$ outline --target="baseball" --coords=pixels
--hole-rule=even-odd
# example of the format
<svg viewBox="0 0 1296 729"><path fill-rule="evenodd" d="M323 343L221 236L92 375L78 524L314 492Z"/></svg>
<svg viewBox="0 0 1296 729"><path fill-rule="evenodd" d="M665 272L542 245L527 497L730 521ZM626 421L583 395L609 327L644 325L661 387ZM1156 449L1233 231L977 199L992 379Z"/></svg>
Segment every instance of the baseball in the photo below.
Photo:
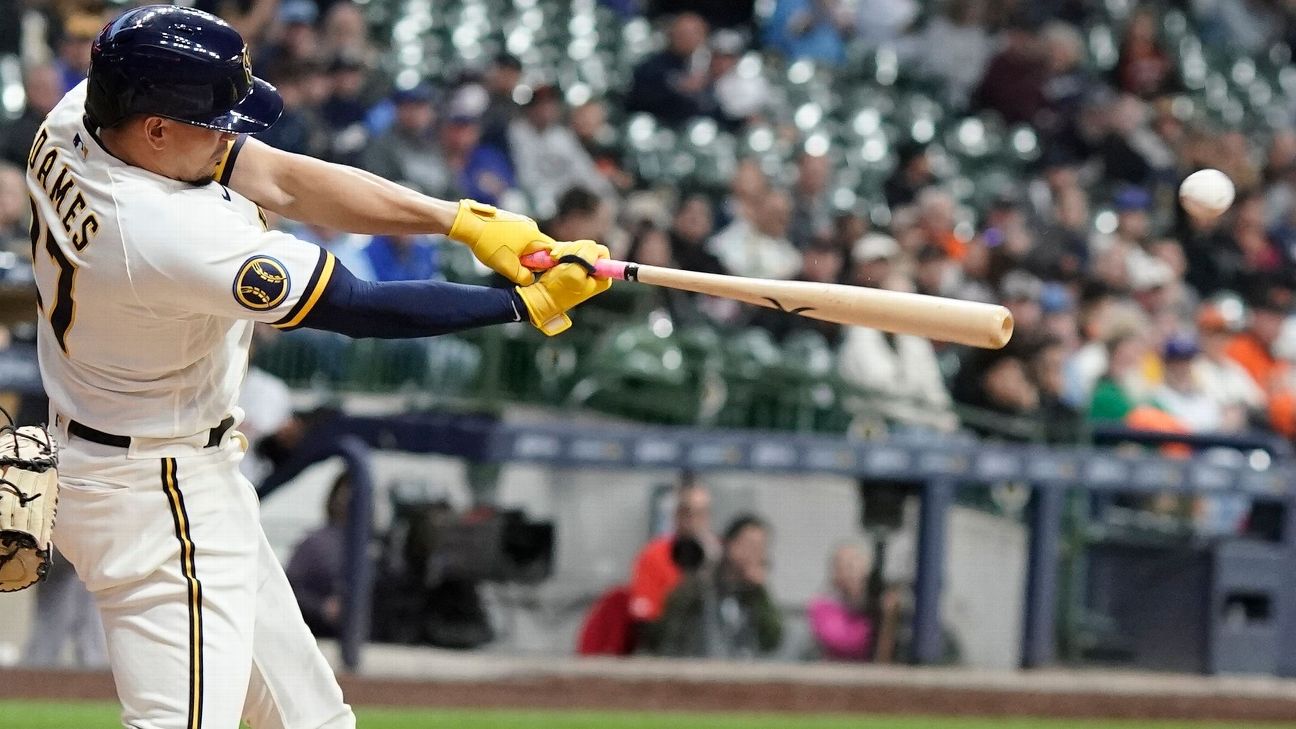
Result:
<svg viewBox="0 0 1296 729"><path fill-rule="evenodd" d="M1202 169L1188 176L1182 183L1179 189L1180 201L1186 211L1195 218L1202 220L1212 220L1223 214L1233 202L1235 194L1234 184L1224 173L1216 169Z"/></svg>

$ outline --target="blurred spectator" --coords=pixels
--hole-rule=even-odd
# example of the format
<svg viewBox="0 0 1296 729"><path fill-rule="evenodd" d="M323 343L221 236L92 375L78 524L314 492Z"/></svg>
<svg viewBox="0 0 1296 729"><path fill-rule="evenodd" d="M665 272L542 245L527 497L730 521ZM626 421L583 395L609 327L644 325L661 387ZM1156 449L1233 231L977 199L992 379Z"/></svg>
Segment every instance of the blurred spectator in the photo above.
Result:
<svg viewBox="0 0 1296 729"><path fill-rule="evenodd" d="M369 281L376 281L376 275L364 251L369 241L369 236L356 235L316 225L293 224L288 231L297 238L313 243L330 252L337 258L338 263L346 267L353 275L362 280Z"/></svg>
<svg viewBox="0 0 1296 729"><path fill-rule="evenodd" d="M846 60L846 41L854 29L854 20L847 5L840 0L776 0L773 11L765 21L762 33L765 47L782 54L789 60L808 59L829 66L838 66Z"/></svg>
<svg viewBox="0 0 1296 729"><path fill-rule="evenodd" d="M365 148L362 166L378 175L413 187L427 194L445 199L471 198L489 204L500 204L501 200L515 185L512 167L504 153L494 147L480 142L480 115L487 103L486 92L478 86L470 85L458 89L444 107L446 118L437 126L431 90L424 85L397 91L393 96L396 114L394 125Z"/></svg>
<svg viewBox="0 0 1296 729"><path fill-rule="evenodd" d="M308 534L295 548L285 570L307 625L313 634L319 637L336 637L340 633L343 603L345 552L345 536L351 490L349 473L343 472L334 482L328 495L325 508L326 524Z"/></svg>
<svg viewBox="0 0 1296 729"><path fill-rule="evenodd" d="M937 181L932 169L928 145L914 142L906 142L899 147L897 167L884 184L884 193L887 204L893 208L912 203L921 190L932 185Z"/></svg>
<svg viewBox="0 0 1296 729"><path fill-rule="evenodd" d="M47 114L61 99L65 91L58 67L48 64L29 66L23 74L23 86L25 97L25 105L19 117L0 124L0 160L24 167L37 131Z"/></svg>
<svg viewBox="0 0 1296 729"><path fill-rule="evenodd" d="M780 190L770 190L764 194L758 206L746 213L751 217L738 217L711 239L708 248L729 272L736 275L763 278L788 279L794 276L800 268L801 256L787 237L791 214L791 201L788 194Z"/></svg>
<svg viewBox="0 0 1296 729"><path fill-rule="evenodd" d="M873 47L898 40L910 27L921 11L920 3L915 0L855 0L855 38L867 47Z"/></svg>
<svg viewBox="0 0 1296 729"><path fill-rule="evenodd" d="M1113 99L1107 104L1106 133L1098 144L1096 151L1102 162L1104 175L1111 180L1145 188L1153 188L1160 180L1173 176L1174 159L1172 153L1148 125L1149 117L1147 105L1135 96L1127 94Z"/></svg>
<svg viewBox="0 0 1296 729"><path fill-rule="evenodd" d="M747 30L752 23L755 12L755 0L644 0L650 17L669 16L676 16L682 13L696 13L711 27Z"/></svg>
<svg viewBox="0 0 1296 729"><path fill-rule="evenodd" d="M411 281L443 279L439 266L438 246L428 236L410 235L381 235L373 237L364 250L375 276L375 281Z"/></svg>
<svg viewBox="0 0 1296 729"><path fill-rule="evenodd" d="M1092 421L1123 421L1141 402L1139 390L1134 384L1140 376L1141 362L1145 352L1142 336L1135 334L1123 334L1115 337L1108 343L1108 363L1106 373L1097 380L1089 406L1088 415Z"/></svg>
<svg viewBox="0 0 1296 729"><path fill-rule="evenodd" d="M1173 59L1167 51L1163 49L1158 38L1158 30L1161 24L1157 12L1145 5L1137 9L1129 18L1120 46L1119 60L1114 70L1114 80L1119 90L1147 99L1173 90L1177 83Z"/></svg>
<svg viewBox="0 0 1296 729"><path fill-rule="evenodd" d="M329 133L329 159L344 164L357 165L370 140L369 132L365 123L370 106L369 90L366 86L368 67L361 56L349 51L343 51L332 57L327 68L330 90L321 107L321 116Z"/></svg>
<svg viewBox="0 0 1296 729"><path fill-rule="evenodd" d="M616 142L616 132L608 122L606 103L599 98L585 102L571 110L569 126L603 178L619 191L624 193L634 187L634 177L625 170L622 161L622 153Z"/></svg>
<svg viewBox="0 0 1296 729"><path fill-rule="evenodd" d="M710 91L711 81L707 48L708 28L706 21L695 12L684 12L674 18L668 30L668 43L665 49L647 58L634 70L632 84L626 100L627 110L647 112L665 124L678 125L694 117L710 115L714 107L714 99Z"/></svg>
<svg viewBox="0 0 1296 729"><path fill-rule="evenodd" d="M1018 269L1007 272L1002 279L1000 285L1000 299L1013 315L1015 328L1020 331L1033 332L1042 325L1043 312L1040 302L1044 287L1044 281L1025 271Z"/></svg>
<svg viewBox="0 0 1296 729"><path fill-rule="evenodd" d="M1083 433L1083 414L1064 400L1065 380L1065 364L1068 351L1067 341L1048 333L1042 335L1027 363L1031 382L1035 389L1038 399L1038 415L1045 431L1045 440L1051 443L1068 444L1080 443ZM1029 396L1025 394L1023 402L1028 401Z"/></svg>
<svg viewBox="0 0 1296 729"><path fill-rule="evenodd" d="M1290 7L1280 3L1269 3L1250 0L1192 0L1189 5L1200 20L1203 30L1203 40L1214 43L1220 47L1239 51L1248 55L1260 55L1278 38L1284 26L1290 26ZM1288 14L1288 18L1283 17L1284 8Z"/></svg>
<svg viewBox="0 0 1296 729"><path fill-rule="evenodd" d="M277 87L284 104L283 113L273 126L257 135L257 139L269 145L285 151L317 157L327 154L329 140L319 113L319 104L322 100L321 89L327 83L321 67L315 61L303 61L275 65L268 79Z"/></svg>
<svg viewBox="0 0 1296 729"><path fill-rule="evenodd" d="M937 245L953 260L962 260L967 250L967 244L955 231L956 203L952 195L942 189L935 187L928 187L918 194L916 201L919 216L917 222L929 241Z"/></svg>
<svg viewBox="0 0 1296 729"><path fill-rule="evenodd" d="M279 5L276 32L268 44L257 52L255 62L258 69L267 68L266 75L273 78L285 67L314 62L319 51L319 38L315 27L319 13L318 5L312 0L286 0Z"/></svg>
<svg viewBox="0 0 1296 729"><path fill-rule="evenodd" d="M847 401L847 408L865 416L879 415L888 422L904 426L951 431L958 424L952 412L952 404L931 342L925 338L885 333L875 329L859 327L846 327L838 358L838 373L845 382L861 391ZM895 240L882 234L870 233L860 240L851 253L853 272L848 280L856 285L887 288L895 273L894 263L900 249Z"/></svg>
<svg viewBox="0 0 1296 729"><path fill-rule="evenodd" d="M1022 356L1024 347L1019 344L1002 350L977 350L969 354L959 369L953 385L953 396L959 402L988 412L1013 416L1038 416L1041 408L1041 395ZM964 424L974 431L983 433L995 431L977 418ZM1042 434L1030 433L1032 437Z"/></svg>
<svg viewBox="0 0 1296 729"><path fill-rule="evenodd" d="M946 296L951 293L953 281L957 274L955 265L940 249L932 245L924 245L915 256L915 264L913 276L915 291L922 294L936 296Z"/></svg>
<svg viewBox="0 0 1296 729"><path fill-rule="evenodd" d="M726 273L725 269L718 258L707 249L707 243L714 231L714 221L710 201L703 195L692 195L684 198L680 203L669 232L672 258L682 269L708 273Z"/></svg>
<svg viewBox="0 0 1296 729"><path fill-rule="evenodd" d="M832 178L832 162L828 156L804 152L797 157L797 177L792 189L793 197L793 210L788 232L789 240L801 250L807 247L815 240L828 237L831 233L832 215L829 197Z"/></svg>
<svg viewBox="0 0 1296 729"><path fill-rule="evenodd" d="M1249 319L1246 330L1236 335L1227 346L1226 353L1245 369L1262 391L1270 394L1277 383L1281 364L1273 349L1281 331L1284 320L1292 310L1292 290L1279 286L1271 285L1253 291L1248 301Z"/></svg>
<svg viewBox="0 0 1296 729"><path fill-rule="evenodd" d="M279 4L278 0L197 0L192 4L196 8L217 15L239 31L247 43L255 49L264 39L265 33L275 19Z"/></svg>
<svg viewBox="0 0 1296 729"><path fill-rule="evenodd" d="M1044 278L1073 280L1082 273L1088 261L1090 228L1088 197L1083 189L1076 185L1058 190L1054 195L1050 221L1040 231L1038 245L1034 246L1023 262L1025 268Z"/></svg>
<svg viewBox="0 0 1296 729"><path fill-rule="evenodd" d="M340 0L328 5L322 25L320 37L324 53L335 56L342 55L357 59L366 68L372 69L378 67L379 58L377 49L371 37L362 7L348 0ZM384 90L378 89L379 94Z"/></svg>
<svg viewBox="0 0 1296 729"><path fill-rule="evenodd" d="M1045 283L1040 299L1042 318L1041 332L1057 342L1067 356L1075 351L1080 342L1079 324L1073 295L1070 289L1058 282Z"/></svg>
<svg viewBox="0 0 1296 729"><path fill-rule="evenodd" d="M521 117L511 123L508 131L509 147L519 184L531 198L538 217L549 217L555 212L558 198L575 185L583 185L601 195L611 195L611 185L598 172L593 161L573 132L562 124L563 106L558 90L550 85L536 88Z"/></svg>
<svg viewBox="0 0 1296 729"><path fill-rule="evenodd" d="M661 618L655 628L655 651L666 656L739 659L752 658L777 649L782 637L781 615L766 589L769 565L768 548L768 528L764 520L752 515L742 515L734 519L725 530L719 563L704 566L679 584L667 599Z"/></svg>
<svg viewBox="0 0 1296 729"><path fill-rule="evenodd" d="M709 73L713 84L712 92L715 98L717 119L731 129L740 128L744 123L760 117L767 109L770 101L770 87L765 77L759 73L748 72L739 65L748 46L740 33L733 30L719 30L712 37L710 45L711 53L711 64Z"/></svg>
<svg viewBox="0 0 1296 729"><path fill-rule="evenodd" d="M829 581L831 593L814 597L807 607L807 617L816 645L825 658L833 660L866 660L872 657L877 628L867 612L866 585L872 565L872 556L854 545L843 545L833 552L829 567Z"/></svg>
<svg viewBox="0 0 1296 729"><path fill-rule="evenodd" d="M1225 319L1216 306L1208 304L1202 306L1197 318L1197 325L1200 337L1201 353L1193 362L1194 377L1207 393L1226 411L1237 409L1247 412L1260 412L1266 403L1265 393L1246 369L1228 354L1231 336Z"/></svg>
<svg viewBox="0 0 1296 729"><path fill-rule="evenodd" d="M722 202L718 211L718 225L726 225L738 218L751 216L756 208L762 205L766 196L771 190L770 181L762 170L759 161L754 158L746 158L739 161L734 175L731 181L729 194Z"/></svg>
<svg viewBox="0 0 1296 729"><path fill-rule="evenodd" d="M915 75L936 80L942 86L942 101L956 108L964 108L981 79L994 51L994 43L985 26L985 0L952 0L946 4L943 12L931 18L920 31L899 43L899 58L910 67Z"/></svg>
<svg viewBox="0 0 1296 729"><path fill-rule="evenodd" d="M89 69L92 43L105 23L100 15L89 12L74 12L64 20L58 45L58 54L54 61L62 80L62 93L66 93L86 78Z"/></svg>
<svg viewBox="0 0 1296 729"><path fill-rule="evenodd" d="M1196 343L1186 336L1173 337L1166 343L1163 354L1165 366L1163 383L1152 395L1152 402L1192 432L1238 431L1245 425L1245 414L1238 409L1228 414L1197 380L1194 374L1193 363L1198 354Z"/></svg>
<svg viewBox="0 0 1296 729"><path fill-rule="evenodd" d="M366 145L361 158L361 166L377 175L409 186L432 196L446 196L453 187L446 161L441 156L436 135L436 116L431 89L424 84L412 88L395 91L392 98L395 108L395 122L389 129Z"/></svg>
<svg viewBox="0 0 1296 729"><path fill-rule="evenodd" d="M705 486L687 476L675 491L674 523L671 532L653 539L641 549L634 562L630 584L630 611L633 618L641 623L654 622L660 617L667 598L684 577L680 568L671 555L677 542L692 540L704 553L718 551L718 541L711 525L711 496Z"/></svg>
<svg viewBox="0 0 1296 729"><path fill-rule="evenodd" d="M1042 134L1049 138L1072 132L1083 103L1094 91L1096 83L1084 66L1085 50L1083 38L1074 26L1058 22L1052 22L1045 26L1041 32L1048 73L1043 89L1043 101L1041 112L1034 121Z"/></svg>
<svg viewBox="0 0 1296 729"><path fill-rule="evenodd" d="M1096 234L1089 240L1094 275L1105 280L1108 285L1121 289L1134 284L1134 279L1146 275L1151 257L1146 250L1152 239L1150 212L1152 199L1145 189L1129 186L1120 189L1115 196L1114 205L1117 215L1117 226L1111 234Z"/></svg>
<svg viewBox="0 0 1296 729"><path fill-rule="evenodd" d="M1049 72L1042 44L1031 28L1016 24L1004 30L1002 48L990 61L973 95L972 107L998 112L1007 124L1032 123L1045 103L1044 88Z"/></svg>
<svg viewBox="0 0 1296 729"><path fill-rule="evenodd" d="M439 131L440 154L450 173L451 186L446 196L450 199L467 197L490 204L517 207L511 196L516 195L517 180L511 161L501 149L481 141L480 116L488 105L488 97L483 88L476 85L468 85L456 90L445 110L446 116Z"/></svg>
<svg viewBox="0 0 1296 729"><path fill-rule="evenodd" d="M614 210L609 202L587 189L578 185L567 190L559 199L557 205L557 215L543 228L557 240L566 241L585 240L606 241L609 237L613 224Z"/></svg>
<svg viewBox="0 0 1296 729"><path fill-rule="evenodd" d="M1066 393L1064 398L1069 405L1087 410L1094 385L1107 368L1107 340L1118 334L1136 331L1142 322L1133 319L1129 308L1121 305L1115 291L1106 286L1095 282L1088 285L1081 291L1079 315L1077 320L1080 339L1079 345L1069 358L1066 367Z"/></svg>
<svg viewBox="0 0 1296 729"><path fill-rule="evenodd" d="M522 76L522 62L512 54L500 53L493 58L484 75L483 84L488 94L489 100L481 118L483 142L507 151L509 125L519 116L521 108L515 95Z"/></svg>
<svg viewBox="0 0 1296 729"><path fill-rule="evenodd" d="M0 250L22 254L25 258L29 258L30 245L29 224L30 210L22 168L0 161Z"/></svg>

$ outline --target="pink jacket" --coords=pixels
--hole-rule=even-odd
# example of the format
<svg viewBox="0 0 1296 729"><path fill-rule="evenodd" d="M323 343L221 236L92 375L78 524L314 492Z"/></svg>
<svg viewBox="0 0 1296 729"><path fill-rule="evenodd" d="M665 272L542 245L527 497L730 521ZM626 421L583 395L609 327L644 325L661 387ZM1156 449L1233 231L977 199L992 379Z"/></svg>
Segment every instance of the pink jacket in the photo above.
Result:
<svg viewBox="0 0 1296 729"><path fill-rule="evenodd" d="M807 609L809 623L817 643L827 657L836 660L863 660L868 657L873 639L873 626L870 619L851 610L835 597L821 596L813 599Z"/></svg>

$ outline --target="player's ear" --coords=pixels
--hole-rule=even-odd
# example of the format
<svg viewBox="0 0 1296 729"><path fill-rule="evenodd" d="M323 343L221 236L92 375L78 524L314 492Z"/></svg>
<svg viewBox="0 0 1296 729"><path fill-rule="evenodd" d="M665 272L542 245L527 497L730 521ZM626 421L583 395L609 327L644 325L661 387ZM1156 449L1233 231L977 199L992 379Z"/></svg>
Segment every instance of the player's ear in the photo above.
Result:
<svg viewBox="0 0 1296 729"><path fill-rule="evenodd" d="M145 138L152 149L160 151L165 148L167 140L169 136L169 120L156 116L149 116L144 118L142 125Z"/></svg>

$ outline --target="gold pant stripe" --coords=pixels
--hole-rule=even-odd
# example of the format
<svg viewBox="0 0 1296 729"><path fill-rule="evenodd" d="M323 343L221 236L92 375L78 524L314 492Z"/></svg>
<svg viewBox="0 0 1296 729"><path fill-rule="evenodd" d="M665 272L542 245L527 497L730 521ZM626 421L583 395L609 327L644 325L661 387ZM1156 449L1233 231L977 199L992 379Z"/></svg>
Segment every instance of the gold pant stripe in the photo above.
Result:
<svg viewBox="0 0 1296 729"><path fill-rule="evenodd" d="M188 606L190 629L190 684L187 729L202 729L203 680L202 586L196 575L195 558L195 546L191 537L189 520L178 484L175 458L162 459L162 477L163 487L168 499L175 524L176 536L181 546L181 570L188 586Z"/></svg>

